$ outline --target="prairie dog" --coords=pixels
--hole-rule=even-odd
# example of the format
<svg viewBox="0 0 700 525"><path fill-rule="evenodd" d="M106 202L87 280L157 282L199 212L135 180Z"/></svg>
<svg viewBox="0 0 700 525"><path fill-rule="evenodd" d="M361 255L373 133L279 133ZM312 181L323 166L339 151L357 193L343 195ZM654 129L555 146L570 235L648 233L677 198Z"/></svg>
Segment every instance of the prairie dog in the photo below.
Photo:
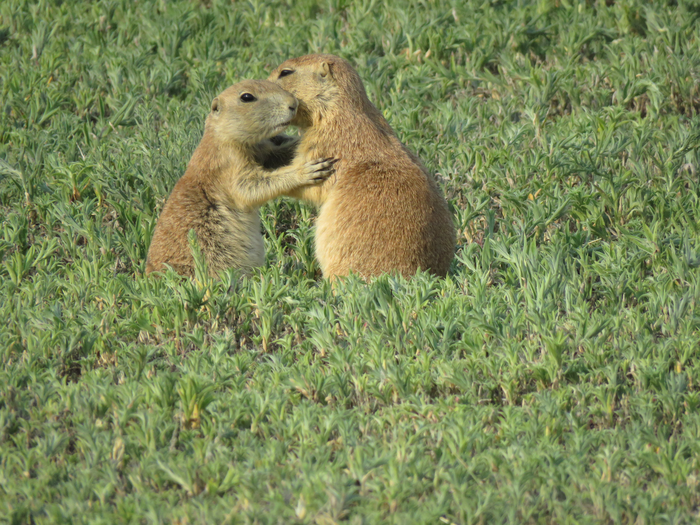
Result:
<svg viewBox="0 0 700 525"><path fill-rule="evenodd" d="M146 274L163 269L166 264L179 273L189 276L194 275L194 263L188 240L188 231L193 228L212 276L230 267L249 269L264 264L264 247L258 210L265 202L294 189L323 182L331 174L333 159L315 159L309 162L299 159L288 166L279 168L292 156L297 141L278 136L295 116L298 104L295 97L271 82L248 80L231 86L213 99L202 139L195 151L182 178L177 182L158 220L147 258Z"/></svg>
<svg viewBox="0 0 700 525"><path fill-rule="evenodd" d="M332 55L315 54L287 60L267 77L294 95L300 104L292 123L303 132L297 151L296 160L333 156L339 159L333 176L320 185L296 188L286 194L320 206L315 235L316 255L325 277L332 278L355 271L365 278L387 272L397 271L408 277L420 269L445 277L453 258L455 245L455 231L447 204L436 182L417 157L402 144L380 112L369 100L360 77L347 61Z"/></svg>

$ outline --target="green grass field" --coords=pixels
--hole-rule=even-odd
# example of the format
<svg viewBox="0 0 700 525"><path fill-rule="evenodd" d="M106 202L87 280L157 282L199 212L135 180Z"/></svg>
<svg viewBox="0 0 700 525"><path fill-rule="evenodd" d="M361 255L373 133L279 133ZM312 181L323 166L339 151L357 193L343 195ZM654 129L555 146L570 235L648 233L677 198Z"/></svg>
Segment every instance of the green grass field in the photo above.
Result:
<svg viewBox="0 0 700 525"><path fill-rule="evenodd" d="M0 523L67 523L452 524L697 524L700 514L700 10L696 1L574 0L504 1L495 0L206 2L122 0L98 2L2 0L0 9ZM334 290L322 279L313 255L313 208L284 199L262 207L268 263L248 279L231 270L220 280L147 279L142 272L158 213L200 139L211 97L237 80L263 77L286 58L319 51L341 55L354 63L374 101L402 139L436 175L449 200L458 232L458 250L447 280L421 274L409 281L384 275L368 285L351 276Z"/></svg>

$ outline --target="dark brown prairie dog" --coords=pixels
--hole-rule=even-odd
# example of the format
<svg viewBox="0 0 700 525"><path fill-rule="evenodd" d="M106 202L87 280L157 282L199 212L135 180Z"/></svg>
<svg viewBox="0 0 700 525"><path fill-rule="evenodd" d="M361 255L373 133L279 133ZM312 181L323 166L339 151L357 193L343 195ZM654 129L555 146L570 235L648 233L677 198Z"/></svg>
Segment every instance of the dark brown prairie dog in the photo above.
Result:
<svg viewBox="0 0 700 525"><path fill-rule="evenodd" d="M248 80L231 86L213 100L202 140L196 149L183 176L176 184L159 218L148 253L146 273L163 270L166 263L180 274L193 276L194 264L188 240L188 231L193 228L212 275L231 267L248 269L264 264L264 248L258 209L265 202L299 187L319 184L329 176L334 161L327 159L304 161L301 157L288 166L275 169L292 157L296 141L278 137L297 112L297 101L293 96L272 82Z"/></svg>
<svg viewBox="0 0 700 525"><path fill-rule="evenodd" d="M446 202L434 179L423 166L419 159L398 140L389 124L368 98L360 77L348 62L336 56L317 54L286 60L268 78L294 95L300 104L292 123L300 128L303 134L297 150L297 160L332 156L340 159L335 167L335 175L320 185L297 188L287 195L315 203L321 208L316 226L316 254L324 275L331 278L354 271L366 278L386 272L397 271L409 277L420 268L441 276L446 275L454 255L455 235L452 219Z"/></svg>

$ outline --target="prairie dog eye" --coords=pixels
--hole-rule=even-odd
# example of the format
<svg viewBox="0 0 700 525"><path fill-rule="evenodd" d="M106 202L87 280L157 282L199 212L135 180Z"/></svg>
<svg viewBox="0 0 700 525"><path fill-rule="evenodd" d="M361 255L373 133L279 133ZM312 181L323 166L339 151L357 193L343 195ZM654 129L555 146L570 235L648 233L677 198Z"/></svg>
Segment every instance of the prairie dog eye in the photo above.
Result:
<svg viewBox="0 0 700 525"><path fill-rule="evenodd" d="M294 70L288 69L283 69L279 74L278 78L281 78L290 75L294 72Z"/></svg>
<svg viewBox="0 0 700 525"><path fill-rule="evenodd" d="M257 100L255 96L249 93L243 93L240 97L241 100L246 103L255 101L256 100Z"/></svg>

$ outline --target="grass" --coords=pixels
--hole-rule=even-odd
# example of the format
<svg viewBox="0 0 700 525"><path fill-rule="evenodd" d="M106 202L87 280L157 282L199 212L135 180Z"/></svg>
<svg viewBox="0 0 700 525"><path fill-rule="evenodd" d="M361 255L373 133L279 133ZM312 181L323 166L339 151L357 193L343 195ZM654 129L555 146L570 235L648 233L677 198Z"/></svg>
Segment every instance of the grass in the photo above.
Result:
<svg viewBox="0 0 700 525"><path fill-rule="evenodd" d="M453 524L534 523L696 524L700 510L700 86L700 10L694 1L475 0L276 2L103 1L98 3L4 0L0 5L0 363L0 523L442 523ZM261 78L286 58L316 51L336 53L355 63L370 95L405 143L420 155L445 189L459 233L458 250L448 279L380 277L368 285L351 277L334 290L321 279L313 254L313 209L287 199L262 207L268 263L248 279L231 270L220 280L145 279L144 260L159 211L200 138L212 96L240 78Z"/></svg>

